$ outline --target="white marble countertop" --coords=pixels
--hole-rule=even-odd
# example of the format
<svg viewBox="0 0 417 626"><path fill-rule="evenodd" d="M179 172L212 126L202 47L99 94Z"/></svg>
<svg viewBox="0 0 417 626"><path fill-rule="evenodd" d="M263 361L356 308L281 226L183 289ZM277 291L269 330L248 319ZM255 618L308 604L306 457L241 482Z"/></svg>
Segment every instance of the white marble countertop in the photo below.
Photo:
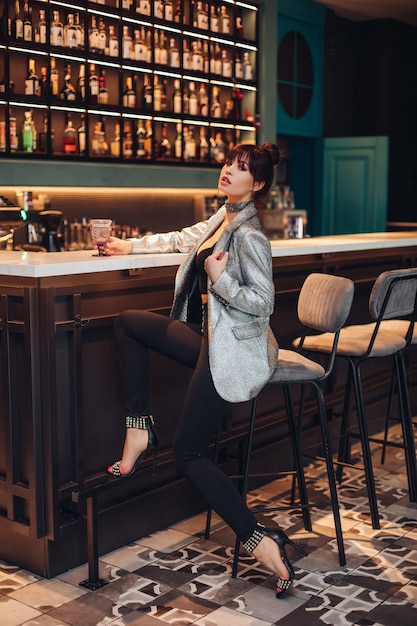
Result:
<svg viewBox="0 0 417 626"><path fill-rule="evenodd" d="M124 256L102 257L93 256L93 251L80 251L49 253L21 252L0 250L0 275L38 278L141 268L172 266L178 266L186 255L180 253L128 255ZM372 250L388 248L417 246L417 230L408 232L372 233L285 240L272 240L271 244L273 257L282 257L344 252Z"/></svg>

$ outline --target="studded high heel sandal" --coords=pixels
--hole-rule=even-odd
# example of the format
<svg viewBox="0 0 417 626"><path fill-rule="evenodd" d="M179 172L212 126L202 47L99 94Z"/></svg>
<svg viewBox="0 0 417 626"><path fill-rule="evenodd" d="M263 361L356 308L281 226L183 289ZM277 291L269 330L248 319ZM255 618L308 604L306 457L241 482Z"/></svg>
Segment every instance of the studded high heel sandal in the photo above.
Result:
<svg viewBox="0 0 417 626"><path fill-rule="evenodd" d="M258 524L251 537L243 545L250 554L257 547L264 536L271 538L278 546L282 560L290 575L289 579L285 580L278 578L276 585L276 597L279 598L290 588L294 579L294 569L288 558L285 548L286 544L290 545L304 556L308 554L299 546L289 539L285 532L278 528L268 529Z"/></svg>
<svg viewBox="0 0 417 626"><path fill-rule="evenodd" d="M152 461L153 473L155 476L156 453L159 442L158 436L156 432L153 415L136 417L128 416L126 418L126 428L133 428L141 430L147 430L148 434L148 444L145 450L141 452L137 458L131 471L127 474L122 474L120 468L121 460L115 462L107 467L107 472L116 477L126 477L132 475L136 470L138 463L143 460L147 456L152 454Z"/></svg>

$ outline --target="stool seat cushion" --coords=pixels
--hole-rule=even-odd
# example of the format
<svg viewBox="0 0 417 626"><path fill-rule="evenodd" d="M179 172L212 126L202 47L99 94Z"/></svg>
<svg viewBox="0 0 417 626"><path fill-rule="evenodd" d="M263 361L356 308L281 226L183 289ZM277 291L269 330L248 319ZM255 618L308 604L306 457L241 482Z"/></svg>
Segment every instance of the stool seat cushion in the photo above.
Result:
<svg viewBox="0 0 417 626"><path fill-rule="evenodd" d="M381 322L381 328L385 331L392 332L401 336L405 337L410 323L406 320L385 320ZM417 344L417 323L414 326L411 344Z"/></svg>
<svg viewBox="0 0 417 626"><path fill-rule="evenodd" d="M293 350L280 349L276 368L268 383L290 383L303 382L309 380L318 380L325 376L325 368L314 361Z"/></svg>
<svg viewBox="0 0 417 626"><path fill-rule="evenodd" d="M343 356L359 357L365 355L368 349L371 337L375 327L374 322L369 324L353 325L345 327L341 330L337 350L337 355ZM394 332L385 331L380 328L369 357L382 357L394 354L401 350L407 345L404 337ZM327 353L331 351L334 337L333 333L323 333L323 334L307 336L304 341L303 349L307 351L312 350ZM292 343L297 346L299 342L299 338Z"/></svg>

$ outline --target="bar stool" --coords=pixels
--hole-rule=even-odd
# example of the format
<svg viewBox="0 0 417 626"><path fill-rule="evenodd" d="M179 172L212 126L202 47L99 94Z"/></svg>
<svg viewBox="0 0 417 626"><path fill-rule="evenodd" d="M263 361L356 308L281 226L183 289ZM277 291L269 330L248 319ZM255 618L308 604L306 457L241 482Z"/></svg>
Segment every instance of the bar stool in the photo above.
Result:
<svg viewBox="0 0 417 626"><path fill-rule="evenodd" d="M383 439L381 457L381 464L385 463L386 450L388 446L401 447L404 447L400 444L392 441L388 442L389 430L391 422L401 422L399 417L391 415L392 401L396 389L399 395L399 387L394 370L391 379L390 390ZM402 336L406 336L408 328L408 322L404 320L390 320L382 322L381 327L385 330L399 334ZM414 320L414 327L409 347L417 345L417 326ZM412 424L417 427L417 421L412 420ZM398 396L399 403L401 401L400 395Z"/></svg>
<svg viewBox="0 0 417 626"><path fill-rule="evenodd" d="M313 273L309 275L304 282L298 298L297 310L298 318L305 328L305 332L313 330L334 333L333 348L323 365L301 354L302 344L299 350L280 349L275 371L267 385L282 385L295 466L291 471L278 473L296 474L300 503L287 507L259 507L251 509L255 513L262 513L286 509L302 509L305 529L311 531L310 508L320 506L331 506L333 513L340 565L346 564L334 468L328 428L324 397L321 385L331 374L334 362L340 329L346 321L353 301L354 285L350 279L330 275ZM300 440L291 393L291 385L311 385L315 392L319 415L320 427L330 495L329 500L323 503L309 503L303 467ZM241 494L246 498L250 473L250 464L258 396L252 400L247 444L243 467ZM232 577L236 577L239 557L240 541L236 537ZM207 516L206 538L210 536L210 509ZM218 437L215 446L215 458L217 457Z"/></svg>
<svg viewBox="0 0 417 626"><path fill-rule="evenodd" d="M403 355L405 349L411 342L413 334L413 324L412 317L415 312L417 288L417 268L384 271L375 281L369 299L369 311L374 322L345 327L341 330L336 354L348 362L348 373L340 435L337 479L342 480L343 465L349 465L350 457L350 438L360 439L373 529L380 529L377 499L370 447L370 442L382 443L380 438L369 437L361 375L361 370L364 363L373 358L393 356L395 374L399 389L400 417L407 473L410 502L417 502L417 466L406 372ZM311 354L329 354L332 348L333 334L326 333L319 335L305 337L303 342L304 348ZM350 413L349 408L352 384L356 404L357 432L351 429L349 423ZM402 323L402 332L393 332L394 319ZM293 344L298 345L299 339Z"/></svg>

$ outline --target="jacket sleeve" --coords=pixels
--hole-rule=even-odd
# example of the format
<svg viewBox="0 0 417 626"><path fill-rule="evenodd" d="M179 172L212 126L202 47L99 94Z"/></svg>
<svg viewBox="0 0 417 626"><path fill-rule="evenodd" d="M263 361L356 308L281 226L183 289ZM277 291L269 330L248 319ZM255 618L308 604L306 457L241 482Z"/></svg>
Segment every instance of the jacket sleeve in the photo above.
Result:
<svg viewBox="0 0 417 626"><path fill-rule="evenodd" d="M183 228L182 230L146 235L137 239L131 239L132 243L132 254L159 253L169 253L174 252L189 253L204 234L211 226L212 221L219 218L217 212L207 220L199 222L191 226Z"/></svg>
<svg viewBox="0 0 417 626"><path fill-rule="evenodd" d="M209 287L214 296L218 299L227 307L231 307L256 316L265 317L270 316L274 310L275 296L275 289L272 270L272 254L270 242L261 231L256 230L245 231L244 236L235 237L232 245L229 250L229 259L225 269L217 280ZM236 257L231 259L232 253Z"/></svg>

